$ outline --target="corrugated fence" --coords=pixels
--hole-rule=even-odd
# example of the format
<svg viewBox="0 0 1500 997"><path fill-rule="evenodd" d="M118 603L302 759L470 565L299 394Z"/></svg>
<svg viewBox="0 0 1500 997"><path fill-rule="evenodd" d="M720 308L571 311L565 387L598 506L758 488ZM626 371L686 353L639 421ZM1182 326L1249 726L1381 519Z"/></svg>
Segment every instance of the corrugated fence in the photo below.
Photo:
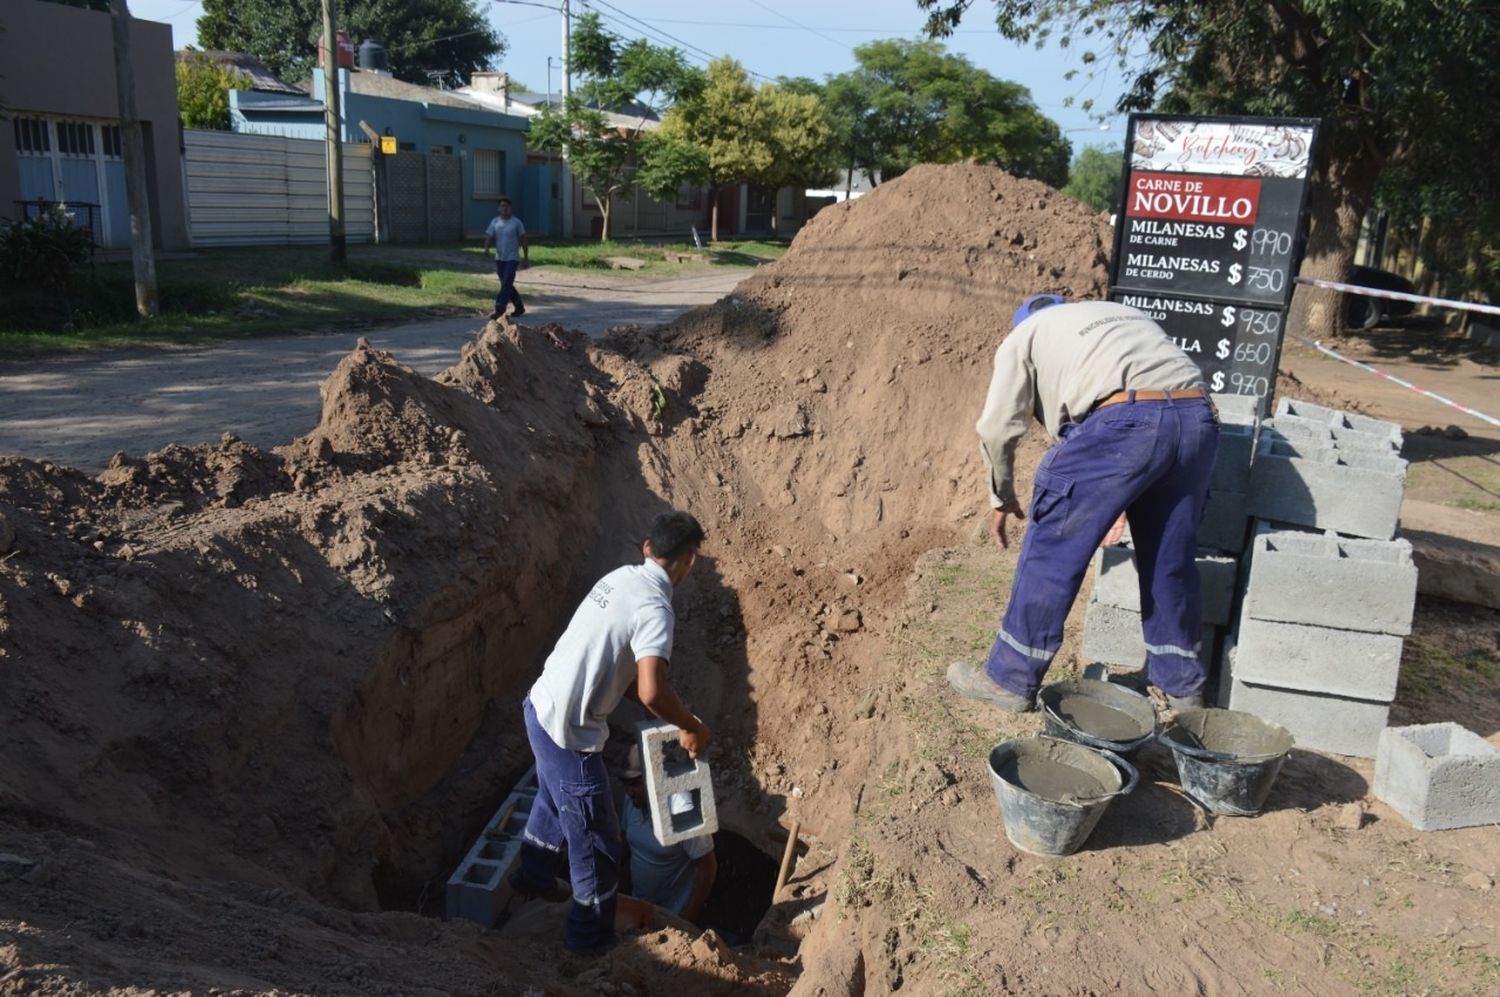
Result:
<svg viewBox="0 0 1500 997"><path fill-rule="evenodd" d="M190 129L184 131L186 176L192 241L195 246L320 243L328 239L325 147L322 141L252 134ZM345 143L343 158L346 239L352 243L374 240L373 180L369 145Z"/></svg>

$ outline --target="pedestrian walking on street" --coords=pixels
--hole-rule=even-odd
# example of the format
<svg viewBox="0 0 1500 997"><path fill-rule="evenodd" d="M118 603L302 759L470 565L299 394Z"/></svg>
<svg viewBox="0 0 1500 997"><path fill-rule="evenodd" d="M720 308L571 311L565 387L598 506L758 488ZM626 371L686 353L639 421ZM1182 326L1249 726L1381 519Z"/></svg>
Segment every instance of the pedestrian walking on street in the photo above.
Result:
<svg viewBox="0 0 1500 997"><path fill-rule="evenodd" d="M614 570L598 581L578 607L523 704L524 723L536 763L539 790L523 835L519 868L510 883L522 897L564 898L555 879L565 847L573 901L564 932L564 947L575 952L597 953L612 944L622 837L602 753L608 736L608 717L626 695L659 718L680 727L679 744L694 759L710 741L711 730L684 705L667 679L675 626L672 593L692 569L705 534L697 521L685 512L667 512L656 517L642 546L643 562Z"/></svg>
<svg viewBox="0 0 1500 997"><path fill-rule="evenodd" d="M1057 294L1028 297L1014 316L1014 328L995 352L993 377L977 427L983 456L990 473L991 536L1001 549L1008 547L1007 519L1026 519L1015 492L1013 461L1016 446L1034 415L1057 442L1041 460L1033 484L1030 512L1009 601L986 664L955 662L948 671L949 683L962 694L1015 713L1029 710L1063 638L1063 627L1093 552L1124 516L1129 522L1139 578L1149 680L1179 709L1201 706L1207 671L1199 659L1200 601L1195 543L1216 453L1219 424L1199 368L1157 323L1135 308L1106 301L1067 303Z"/></svg>
<svg viewBox="0 0 1500 997"><path fill-rule="evenodd" d="M529 247L524 224L514 214L511 198L501 197L497 203L497 214L486 229L484 247L487 252L493 244L500 287L490 319L498 319L503 315L508 304L514 303L513 317L524 315L526 310L515 285L517 271L529 265Z"/></svg>

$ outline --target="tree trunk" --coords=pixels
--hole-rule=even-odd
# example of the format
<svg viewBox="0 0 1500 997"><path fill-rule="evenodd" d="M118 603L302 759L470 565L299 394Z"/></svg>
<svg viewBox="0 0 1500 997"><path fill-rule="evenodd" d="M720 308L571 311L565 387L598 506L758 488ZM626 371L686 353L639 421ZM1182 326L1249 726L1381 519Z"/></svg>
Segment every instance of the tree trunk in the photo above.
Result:
<svg viewBox="0 0 1500 997"><path fill-rule="evenodd" d="M601 243L607 243L610 238L610 226L612 202L612 195L607 195L602 198L596 195L595 200L602 216L601 237Z"/></svg>
<svg viewBox="0 0 1500 997"><path fill-rule="evenodd" d="M719 192L718 185L710 185L711 211L710 241L715 244L718 240Z"/></svg>
<svg viewBox="0 0 1500 997"><path fill-rule="evenodd" d="M1310 229L1306 253L1299 274L1305 277L1336 281L1343 281L1354 258L1362 219L1372 202L1383 161L1371 152L1364 151L1351 158L1340 159L1330 150L1325 153L1325 165L1313 172L1309 200ZM1341 293L1298 284L1291 303L1288 331L1314 340L1340 336L1343 331L1340 308Z"/></svg>

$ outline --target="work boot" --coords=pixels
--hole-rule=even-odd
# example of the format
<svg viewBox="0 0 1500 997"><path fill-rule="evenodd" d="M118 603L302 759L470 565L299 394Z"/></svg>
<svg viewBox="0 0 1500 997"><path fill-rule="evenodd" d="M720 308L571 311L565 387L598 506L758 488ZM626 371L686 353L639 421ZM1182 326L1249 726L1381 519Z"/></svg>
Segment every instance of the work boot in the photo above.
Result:
<svg viewBox="0 0 1500 997"><path fill-rule="evenodd" d="M1033 699L1009 691L993 681L980 666L966 662L952 662L947 671L947 682L964 697L991 705L1010 713L1025 713L1033 708Z"/></svg>
<svg viewBox="0 0 1500 997"><path fill-rule="evenodd" d="M513 318L523 316L526 312L524 306L518 304L513 308L512 315Z"/></svg>
<svg viewBox="0 0 1500 997"><path fill-rule="evenodd" d="M1200 694L1177 697L1167 694L1166 698L1169 706L1174 710L1179 711L1194 709L1201 709L1205 706L1204 697Z"/></svg>

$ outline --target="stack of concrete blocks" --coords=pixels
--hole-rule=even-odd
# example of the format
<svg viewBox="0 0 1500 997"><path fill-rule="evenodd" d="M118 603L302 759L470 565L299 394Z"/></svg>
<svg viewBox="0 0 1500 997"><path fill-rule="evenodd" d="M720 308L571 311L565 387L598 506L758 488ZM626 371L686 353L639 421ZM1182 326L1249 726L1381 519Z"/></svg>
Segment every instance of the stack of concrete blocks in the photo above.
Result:
<svg viewBox="0 0 1500 997"><path fill-rule="evenodd" d="M1246 507L1251 462L1257 430L1257 400L1251 396L1213 395L1221 422L1218 450L1203 521L1198 536L1198 566L1202 615L1200 658L1212 672L1219 644L1233 622L1238 566L1237 555L1243 550L1248 526ZM1095 584L1086 612L1083 653L1089 660L1131 670L1143 667L1147 654L1142 630L1139 587L1132 546L1128 538L1121 544L1103 548L1094 556Z"/></svg>
<svg viewBox="0 0 1500 997"><path fill-rule="evenodd" d="M1225 646L1219 686L1219 705L1252 713L1287 727L1303 747L1373 758L1396 690L1403 639L1409 634L1418 578L1409 543L1395 538L1407 464L1398 456L1403 437L1397 425L1285 398L1260 431L1251 472L1247 506L1256 519L1254 538L1243 559L1244 590L1236 626Z"/></svg>
<svg viewBox="0 0 1500 997"><path fill-rule="evenodd" d="M1376 757L1374 793L1409 821L1418 831L1442 830L1500 823L1500 751L1476 734L1453 722L1393 728L1381 731Z"/></svg>
<svg viewBox="0 0 1500 997"><path fill-rule="evenodd" d="M665 847L687 839L717 832L718 823L710 768L705 759L687 760L677 764L668 761L667 751L677 740L681 728L669 723L649 721L638 724L648 802L655 838ZM692 808L674 814L670 801L675 794L683 794L692 800Z"/></svg>
<svg viewBox="0 0 1500 997"><path fill-rule="evenodd" d="M522 778L491 819L448 881L446 887L446 914L449 919L462 918L490 927L495 924L510 895L509 877L519 859L522 836L539 788L534 766Z"/></svg>

